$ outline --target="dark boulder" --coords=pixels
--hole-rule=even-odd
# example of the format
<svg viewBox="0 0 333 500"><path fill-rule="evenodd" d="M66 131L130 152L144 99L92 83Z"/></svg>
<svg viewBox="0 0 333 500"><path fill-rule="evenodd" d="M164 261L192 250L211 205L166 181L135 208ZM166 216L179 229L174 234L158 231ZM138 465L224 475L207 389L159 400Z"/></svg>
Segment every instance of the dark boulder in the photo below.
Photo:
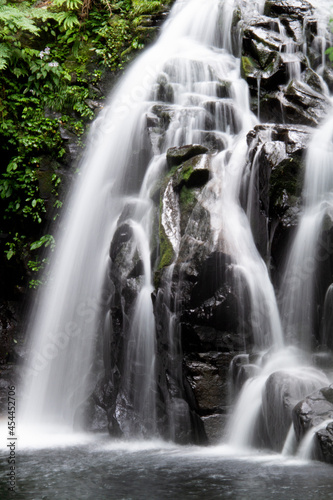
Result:
<svg viewBox="0 0 333 500"><path fill-rule="evenodd" d="M299 442L304 438L307 433L317 427L314 438L314 445L312 449L313 458L315 458L333 464L333 385L323 388L315 392L297 404L293 410L293 420L297 441ZM323 428L318 429L321 425Z"/></svg>
<svg viewBox="0 0 333 500"><path fill-rule="evenodd" d="M266 382L263 393L262 406L263 421L266 428L270 447L277 451L281 451L289 430L292 420L292 410L299 400L315 390L321 383L311 378L307 378L305 373L290 373L281 371L271 374Z"/></svg>
<svg viewBox="0 0 333 500"><path fill-rule="evenodd" d="M315 126L319 124L327 114L331 106L328 98L324 95L317 92L307 84L293 81L286 87L285 91L280 90L267 94L261 99L260 106L260 115L262 120L268 122L298 124L311 126Z"/></svg>
<svg viewBox="0 0 333 500"><path fill-rule="evenodd" d="M309 17L313 13L313 9L311 4L304 0L282 0L277 2L270 0L266 0L265 7L264 11L265 15L272 16L270 17L289 16L295 18L303 20L305 16Z"/></svg>
<svg viewBox="0 0 333 500"><path fill-rule="evenodd" d="M193 157L199 155L206 153L209 150L203 146L199 145L186 145L188 146L176 147L168 149L167 154L167 162L170 169L175 166L177 166L183 163Z"/></svg>

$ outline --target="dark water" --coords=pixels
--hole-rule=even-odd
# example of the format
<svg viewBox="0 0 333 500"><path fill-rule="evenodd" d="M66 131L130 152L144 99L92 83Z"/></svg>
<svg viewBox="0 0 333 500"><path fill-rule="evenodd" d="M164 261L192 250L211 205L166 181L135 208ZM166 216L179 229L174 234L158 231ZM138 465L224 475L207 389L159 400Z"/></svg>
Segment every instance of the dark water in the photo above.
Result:
<svg viewBox="0 0 333 500"><path fill-rule="evenodd" d="M318 499L333 499L333 467L317 462L297 462L274 455L261 455L238 458L227 453L224 448L174 447L165 445L141 443L115 443L101 437L93 441L74 445L47 448L29 449L17 447L16 454L17 461L16 492L12 494L7 489L6 476L8 472L7 453L1 450L1 476L0 499L14 498L28 500L63 500L90 499L94 500L107 499L111 500L210 499L254 499L258 500L277 499L299 500Z"/></svg>

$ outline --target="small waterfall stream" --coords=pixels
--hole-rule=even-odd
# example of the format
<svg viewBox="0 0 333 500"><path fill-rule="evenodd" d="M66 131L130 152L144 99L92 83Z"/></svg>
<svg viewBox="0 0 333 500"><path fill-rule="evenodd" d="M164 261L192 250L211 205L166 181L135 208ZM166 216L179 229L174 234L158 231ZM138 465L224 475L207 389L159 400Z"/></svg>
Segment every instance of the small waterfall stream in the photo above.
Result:
<svg viewBox="0 0 333 500"><path fill-rule="evenodd" d="M77 410L92 392L97 379L94 359L102 336L111 379L119 390L117 400L135 422L127 430L127 436L159 436L158 422L162 399L168 414L169 437L174 438L177 421L176 409L158 390L160 372L156 361L158 354L154 300L162 312L169 336L164 350L171 361L164 367L178 403L183 395L179 389L182 379L181 343L178 322L181 312L181 271L177 292L165 285L164 296L159 290L154 298L154 273L158 266L159 243L155 228L162 225L172 246L173 260L163 278L171 282L181 247L180 216L176 208L177 200L171 179L165 192L171 203L158 220L153 198L167 173L166 153L169 149L194 144L205 145L209 151L200 161L210 163L210 178L198 199L209 215L214 237L212 248L229 256L228 271L239 301L239 324L244 334L244 347L252 344L257 375L244 384L228 428L229 443L234 448L258 445L258 428L262 424L272 435L271 448L281 452L291 423L281 424L285 417L280 389L275 384L276 377L289 377L292 396L296 402L315 390L329 384L327 376L308 365L310 356L295 348L310 351L317 311L313 311L318 253L318 238L323 226L333 220L333 173L332 117L314 132L307 153L303 211L296 236L288 257L281 289L281 317L269 270L256 246L253 227L258 208L255 193L258 172L255 162L250 174L247 169L248 152L247 133L259 124L261 79L257 76L257 117L250 110L249 89L240 72L239 33L234 24L234 10L241 4L249 19L263 13L264 2L238 2L234 0L177 0L157 42L130 67L92 127L87 150L76 185L69 198L48 286L40 296L30 323L30 358L25 368L24 399L20 416L23 425L72 428L77 419ZM290 81L300 80L301 64L294 43L283 43ZM121 366L113 366L108 358L118 336L125 345ZM118 333L112 329L110 315L115 303L121 312ZM264 389L272 384L270 400L265 400ZM280 36L289 38L280 22ZM321 328L327 346L327 328ZM246 195L245 210L241 201L243 191ZM187 222L195 223L193 214Z"/></svg>

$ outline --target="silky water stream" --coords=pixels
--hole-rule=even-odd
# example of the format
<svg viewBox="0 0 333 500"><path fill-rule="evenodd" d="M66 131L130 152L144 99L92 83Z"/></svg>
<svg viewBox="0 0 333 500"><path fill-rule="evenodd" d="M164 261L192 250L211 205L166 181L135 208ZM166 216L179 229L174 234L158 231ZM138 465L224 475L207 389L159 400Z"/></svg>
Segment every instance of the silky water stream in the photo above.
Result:
<svg viewBox="0 0 333 500"><path fill-rule="evenodd" d="M308 462L304 444L297 458L281 453L283 449L292 451L292 432L283 423L284 414L278 389L272 396L273 408L268 409L263 397L263 388L271 376L277 373L291 376L295 383L293 395L299 400L316 389L330 384L327 376L310 365L308 352L311 339L313 272L302 272L310 259L315 259L315 245L324 217L331 214L333 182L332 120L328 120L314 133L307 157L303 212L286 267L282 287L281 317L268 269L255 245L250 222L255 208L248 193L246 214L239 202L241 190L254 185L246 173L247 134L259 121L250 110L248 84L241 78L238 41L232 28L237 0L177 0L157 42L130 67L93 125L80 175L68 200L47 289L42 292L30 320L30 357L24 369L24 382L20 394L17 434L17 473L16 498L77 499L233 498L237 499L298 498L333 498L333 477L330 466ZM157 425L156 328L152 302L154 261L151 257L154 225L154 206L150 197L158 181L165 174L166 152L171 147L204 143L207 138L207 109L213 110L214 123L210 123L208 130L223 151L213 154L210 179L202 193L202 204L210 215L216 249L223 247L232 257L230 268L240 301L246 284L248 302L252 313L250 321L255 346L257 374L244 385L220 445L211 447L181 446L160 440ZM118 229L120 218L131 235L122 264L130 266L138 257L143 270L132 309L124 308L128 336L121 387L151 440L138 439L137 432L127 441L115 440L108 436L73 433L77 409L91 392L96 381L95 353L100 347L96 332L103 332L104 350L110 350L113 334L110 317L114 289L110 279L113 269L111 242ZM168 111L171 121L163 132L156 129L147 138L147 121L161 104L161 93L173 95ZM273 452L257 451L259 415L264 415L273 433ZM170 356L177 359L173 333L177 328L177 313L168 316ZM244 14L251 17L263 12L264 2L242 2ZM176 222L169 233L176 256L179 248L179 228ZM290 78L299 78L299 67L291 57ZM219 82L228 82L228 95L220 96ZM1 498L7 498L7 486L3 483L0 490ZM327 344L328 330L323 328L323 345ZM6 476L7 460L0 466ZM167 292L164 307L169 308Z"/></svg>

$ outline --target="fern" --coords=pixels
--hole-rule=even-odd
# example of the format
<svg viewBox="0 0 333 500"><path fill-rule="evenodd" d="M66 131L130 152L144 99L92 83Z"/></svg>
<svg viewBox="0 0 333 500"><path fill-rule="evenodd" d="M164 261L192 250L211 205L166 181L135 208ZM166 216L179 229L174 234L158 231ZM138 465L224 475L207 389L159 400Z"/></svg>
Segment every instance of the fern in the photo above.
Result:
<svg viewBox="0 0 333 500"><path fill-rule="evenodd" d="M159 1L154 1L138 0L134 3L132 15L135 18L145 15L152 14L160 12L162 7L162 3Z"/></svg>
<svg viewBox="0 0 333 500"><path fill-rule="evenodd" d="M12 53L11 49L8 45L4 43L0 43L0 70L6 69L8 65L8 63L11 57L11 53Z"/></svg>
<svg viewBox="0 0 333 500"><path fill-rule="evenodd" d="M79 20L77 16L74 12L64 12L64 11L55 14L55 19L56 19L58 23L63 25L64 29L70 29L74 27L75 25L79 25L80 24Z"/></svg>
<svg viewBox="0 0 333 500"><path fill-rule="evenodd" d="M77 10L81 8L83 3L82 0L53 0L53 6L59 8L63 9L64 8L68 10Z"/></svg>
<svg viewBox="0 0 333 500"><path fill-rule="evenodd" d="M3 23L7 28L13 32L21 31L25 31L35 35L39 34L39 29L34 22L27 14L28 9L23 4L20 9L16 7L7 5L1 1L0 8L0 23Z"/></svg>

